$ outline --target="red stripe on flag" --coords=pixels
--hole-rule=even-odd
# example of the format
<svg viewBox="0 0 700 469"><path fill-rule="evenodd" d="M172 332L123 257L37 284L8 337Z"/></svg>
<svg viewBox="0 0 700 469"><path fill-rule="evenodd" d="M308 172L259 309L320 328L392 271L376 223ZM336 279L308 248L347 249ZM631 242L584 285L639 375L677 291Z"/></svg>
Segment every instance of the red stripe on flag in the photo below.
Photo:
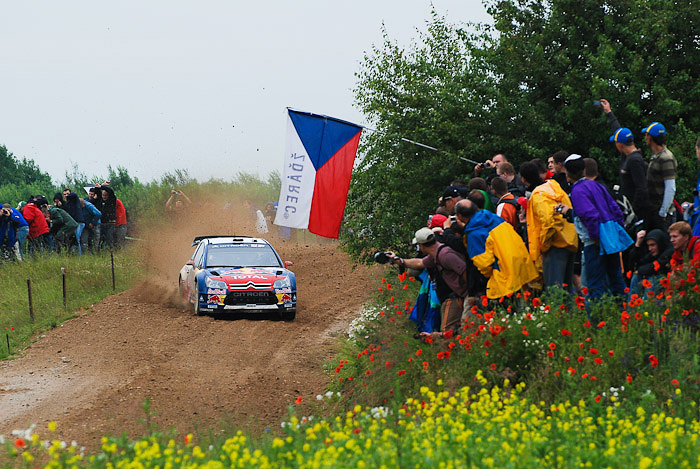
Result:
<svg viewBox="0 0 700 469"><path fill-rule="evenodd" d="M330 238L338 238L347 199L352 171L361 133L360 131L334 154L321 168L317 169L313 196L308 227L309 231L318 235Z"/></svg>

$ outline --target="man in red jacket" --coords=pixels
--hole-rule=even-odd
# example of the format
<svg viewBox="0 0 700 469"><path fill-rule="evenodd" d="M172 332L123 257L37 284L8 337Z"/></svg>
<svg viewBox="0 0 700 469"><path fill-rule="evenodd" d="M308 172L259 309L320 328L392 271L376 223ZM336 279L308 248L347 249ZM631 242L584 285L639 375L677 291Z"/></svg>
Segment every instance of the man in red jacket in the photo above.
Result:
<svg viewBox="0 0 700 469"><path fill-rule="evenodd" d="M49 227L43 212L41 210L37 205L36 200L32 198L21 210L23 216L29 225L29 233L28 237L29 241L29 248L30 252L34 252L34 250L42 250L48 247Z"/></svg>
<svg viewBox="0 0 700 469"><path fill-rule="evenodd" d="M682 268L686 254L694 268L700 266L700 237L696 236L692 236L692 229L687 222L681 221L673 224L668 228L670 241L675 250L671 259L671 266L673 270L678 270Z"/></svg>

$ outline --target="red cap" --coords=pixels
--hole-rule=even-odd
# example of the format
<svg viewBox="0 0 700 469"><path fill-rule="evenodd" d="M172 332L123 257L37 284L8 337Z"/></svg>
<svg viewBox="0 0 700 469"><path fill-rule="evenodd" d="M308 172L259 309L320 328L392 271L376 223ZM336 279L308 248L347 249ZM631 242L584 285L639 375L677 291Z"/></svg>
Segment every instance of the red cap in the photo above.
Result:
<svg viewBox="0 0 700 469"><path fill-rule="evenodd" d="M442 227L447 218L446 216L439 214L435 214L434 216L433 214L431 221L429 225L429 228L440 227Z"/></svg>

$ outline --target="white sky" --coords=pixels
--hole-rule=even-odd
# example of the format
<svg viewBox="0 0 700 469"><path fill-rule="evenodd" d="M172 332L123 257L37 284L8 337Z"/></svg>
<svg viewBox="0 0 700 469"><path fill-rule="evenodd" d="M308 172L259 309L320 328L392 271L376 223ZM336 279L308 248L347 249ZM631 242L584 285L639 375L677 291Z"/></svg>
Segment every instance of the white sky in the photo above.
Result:
<svg viewBox="0 0 700 469"><path fill-rule="evenodd" d="M353 90L361 59L373 44L381 44L381 23L386 25L390 38L406 46L430 18L430 0L284 1L239 1L123 0L114 2L41 0L2 2L0 12L0 143L16 156L31 158L58 183L75 162L86 175L107 176L107 165L124 166L144 183L180 167L202 182L211 178L231 179L239 170L262 175L282 167L286 107L332 116L364 125L365 121L354 105ZM432 0L435 9L453 23L491 21L479 0Z"/></svg>

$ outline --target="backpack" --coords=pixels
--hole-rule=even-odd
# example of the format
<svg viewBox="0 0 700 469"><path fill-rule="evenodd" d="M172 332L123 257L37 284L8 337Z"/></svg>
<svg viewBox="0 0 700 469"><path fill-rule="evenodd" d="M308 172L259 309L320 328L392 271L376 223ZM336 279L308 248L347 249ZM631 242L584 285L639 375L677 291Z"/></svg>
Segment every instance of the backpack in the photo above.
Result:
<svg viewBox="0 0 700 469"><path fill-rule="evenodd" d="M639 221L639 219L635 213L629 200L620 192L620 186L615 185L612 192L613 198L619 207L623 214L624 219L623 226L628 233L635 233L635 228Z"/></svg>
<svg viewBox="0 0 700 469"><path fill-rule="evenodd" d="M516 213L516 214L520 211L522 207L515 197L511 199L503 199L498 205L502 203L506 203L511 205L515 207Z"/></svg>

